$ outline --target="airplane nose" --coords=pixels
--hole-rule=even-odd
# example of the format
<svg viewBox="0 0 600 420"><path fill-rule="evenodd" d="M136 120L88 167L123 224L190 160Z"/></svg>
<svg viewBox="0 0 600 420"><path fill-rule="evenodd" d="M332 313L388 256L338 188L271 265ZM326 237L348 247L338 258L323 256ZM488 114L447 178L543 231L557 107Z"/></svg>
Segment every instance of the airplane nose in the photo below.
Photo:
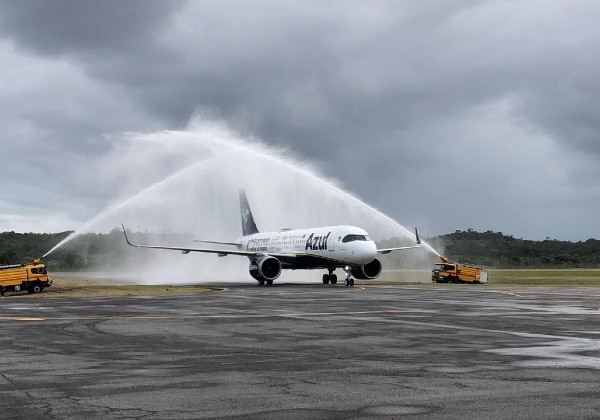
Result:
<svg viewBox="0 0 600 420"><path fill-rule="evenodd" d="M366 264L372 261L376 257L377 253L377 249L376 245L373 241L361 242L361 249L358 256L360 259L359 263Z"/></svg>
<svg viewBox="0 0 600 420"><path fill-rule="evenodd" d="M370 241L369 244L370 245L369 249L369 253L372 257L374 259L377 255L377 247L374 241Z"/></svg>

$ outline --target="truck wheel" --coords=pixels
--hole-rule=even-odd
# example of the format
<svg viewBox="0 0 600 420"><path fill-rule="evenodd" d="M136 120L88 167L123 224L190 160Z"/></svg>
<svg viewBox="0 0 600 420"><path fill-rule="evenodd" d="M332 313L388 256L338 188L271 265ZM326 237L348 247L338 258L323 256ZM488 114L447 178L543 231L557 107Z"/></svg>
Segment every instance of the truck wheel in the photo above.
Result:
<svg viewBox="0 0 600 420"><path fill-rule="evenodd" d="M40 283L34 283L31 287L31 293L41 293L43 290L43 285Z"/></svg>

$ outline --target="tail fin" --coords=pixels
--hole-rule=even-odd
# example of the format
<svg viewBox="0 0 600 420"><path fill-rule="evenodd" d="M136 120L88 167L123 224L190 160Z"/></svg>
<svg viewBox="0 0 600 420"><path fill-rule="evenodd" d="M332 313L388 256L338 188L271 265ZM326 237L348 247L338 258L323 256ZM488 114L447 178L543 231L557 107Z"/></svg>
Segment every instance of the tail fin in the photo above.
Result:
<svg viewBox="0 0 600 420"><path fill-rule="evenodd" d="M244 189L240 189L240 208L241 212L242 228L243 236L251 235L259 232L252 215Z"/></svg>

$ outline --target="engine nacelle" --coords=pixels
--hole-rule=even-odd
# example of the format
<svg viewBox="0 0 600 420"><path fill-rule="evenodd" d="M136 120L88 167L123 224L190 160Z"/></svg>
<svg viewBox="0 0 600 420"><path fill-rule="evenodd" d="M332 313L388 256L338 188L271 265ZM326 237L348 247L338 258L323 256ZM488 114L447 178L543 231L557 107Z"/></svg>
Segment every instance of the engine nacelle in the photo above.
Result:
<svg viewBox="0 0 600 420"><path fill-rule="evenodd" d="M357 279L373 279L377 278L380 274L382 270L382 263L377 259L375 259L369 263L365 265L356 267L352 267L350 271L352 275Z"/></svg>
<svg viewBox="0 0 600 420"><path fill-rule="evenodd" d="M271 256L265 256L267 257L257 258L253 259L249 267L250 274L254 279L259 280L269 280L271 281L277 279L280 275L282 270L280 261L276 258Z"/></svg>

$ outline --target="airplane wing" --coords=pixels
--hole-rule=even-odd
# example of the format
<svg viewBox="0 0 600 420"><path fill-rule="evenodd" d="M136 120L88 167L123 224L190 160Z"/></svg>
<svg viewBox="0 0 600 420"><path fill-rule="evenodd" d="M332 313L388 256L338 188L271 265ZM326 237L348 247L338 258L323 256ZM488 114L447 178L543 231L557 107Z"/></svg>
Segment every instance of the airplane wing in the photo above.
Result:
<svg viewBox="0 0 600 420"><path fill-rule="evenodd" d="M236 246L239 247L240 245L241 244L234 242L224 242L218 241L200 240L194 240L194 242L206 243L224 245Z"/></svg>
<svg viewBox="0 0 600 420"><path fill-rule="evenodd" d="M133 247L141 248L158 249L173 250L180 251L184 254L187 254L191 252L199 252L216 254L221 257L228 255L238 255L250 257L262 256L269 255L278 258L283 258L287 259L297 257L293 254L289 254L287 253L283 254L260 252L246 251L239 249L220 250L216 249L202 248L174 247L168 246L135 244L130 241L126 232L124 225L123 225L123 230L127 244ZM229 244L233 245L233 243L226 243L210 241L200 241L203 242L225 244ZM238 246L240 244L234 244Z"/></svg>
<svg viewBox="0 0 600 420"><path fill-rule="evenodd" d="M421 246L421 241L418 234L417 228L415 228L415 233L416 245L411 246L395 247L391 248L379 249L376 251L380 254L387 254L393 251L403 250L416 248L420 248Z"/></svg>

